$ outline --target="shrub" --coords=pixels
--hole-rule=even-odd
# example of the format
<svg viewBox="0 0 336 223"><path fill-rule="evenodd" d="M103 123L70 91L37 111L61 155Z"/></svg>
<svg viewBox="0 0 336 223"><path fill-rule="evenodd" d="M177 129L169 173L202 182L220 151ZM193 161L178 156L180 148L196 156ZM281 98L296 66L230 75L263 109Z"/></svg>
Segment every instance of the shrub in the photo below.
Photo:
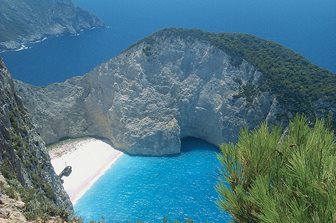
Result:
<svg viewBox="0 0 336 223"><path fill-rule="evenodd" d="M314 127L309 126L306 118L301 116L294 119L284 133L278 128L270 128L264 123L257 129L251 132L243 129L237 143L222 145L219 159L222 164L224 179L220 181L217 190L221 196L219 206L231 213L234 222L267 222L271 223L314 222L336 222L336 171L336 147L334 133L320 120L316 120Z"/></svg>
<svg viewBox="0 0 336 223"><path fill-rule="evenodd" d="M16 191L13 187L6 187L2 185L0 185L0 189L2 193L6 194L8 196L13 199L18 199L18 195Z"/></svg>
<svg viewBox="0 0 336 223"><path fill-rule="evenodd" d="M16 177L16 175L11 166L9 162L7 161L5 161L0 167L0 171L4 177L8 180L15 179Z"/></svg>

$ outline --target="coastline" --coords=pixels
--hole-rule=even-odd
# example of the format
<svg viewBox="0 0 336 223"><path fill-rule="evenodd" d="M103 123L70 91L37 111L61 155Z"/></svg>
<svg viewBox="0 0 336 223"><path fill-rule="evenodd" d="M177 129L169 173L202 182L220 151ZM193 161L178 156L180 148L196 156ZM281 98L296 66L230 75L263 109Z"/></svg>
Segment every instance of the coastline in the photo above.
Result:
<svg viewBox="0 0 336 223"><path fill-rule="evenodd" d="M1 42L0 45L0 53L12 52L16 52L32 48L35 44L43 42L49 38L51 37L49 36L43 36L43 37L32 40L27 40L19 42L15 41L16 40L8 41L9 42L13 42L15 46L8 48L10 47L1 47L1 43L3 44L7 42ZM57 35L54 37L58 37Z"/></svg>
<svg viewBox="0 0 336 223"><path fill-rule="evenodd" d="M34 45L45 41L52 38L56 38L64 36L72 36L76 37L81 35L84 33L100 28L104 28L106 26L97 26L86 29L82 29L75 33L61 33L53 35L42 35L42 37L30 40L24 40L20 41L12 40L4 42L0 42L0 53L12 52L16 52L28 49L31 49ZM10 48L3 47L5 42L12 42L16 45Z"/></svg>
<svg viewBox="0 0 336 223"><path fill-rule="evenodd" d="M59 174L67 166L72 166L72 172L69 177L63 177L64 182L63 185L65 190L68 194L72 203L75 204L90 188L94 184L123 154L123 153L115 149L108 144L100 140L93 138L83 138L79 139L74 139L68 140L49 146L49 153L51 161L56 173Z"/></svg>

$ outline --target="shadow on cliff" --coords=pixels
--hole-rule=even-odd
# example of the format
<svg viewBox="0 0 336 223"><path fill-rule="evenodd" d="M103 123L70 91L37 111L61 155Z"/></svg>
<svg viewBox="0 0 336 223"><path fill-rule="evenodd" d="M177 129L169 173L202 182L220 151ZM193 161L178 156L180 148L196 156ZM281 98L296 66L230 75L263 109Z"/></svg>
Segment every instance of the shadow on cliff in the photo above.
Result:
<svg viewBox="0 0 336 223"><path fill-rule="evenodd" d="M197 150L208 150L213 151L220 152L220 151L219 147L209 143L206 141L198 138L190 137L186 137L181 139L181 152L187 152Z"/></svg>
<svg viewBox="0 0 336 223"><path fill-rule="evenodd" d="M219 147L212 144L204 140L198 138L192 137L183 137L181 140L181 149L179 154L162 155L164 156L162 157L175 157L181 155L182 153L186 153L197 150L205 150L217 152L219 153L220 151ZM126 154L130 156L134 156L151 157L156 157L158 156L142 155L136 155L130 154L124 151L122 151ZM105 142L111 144L108 140L105 139ZM95 138L102 140L104 140L100 138L96 137Z"/></svg>

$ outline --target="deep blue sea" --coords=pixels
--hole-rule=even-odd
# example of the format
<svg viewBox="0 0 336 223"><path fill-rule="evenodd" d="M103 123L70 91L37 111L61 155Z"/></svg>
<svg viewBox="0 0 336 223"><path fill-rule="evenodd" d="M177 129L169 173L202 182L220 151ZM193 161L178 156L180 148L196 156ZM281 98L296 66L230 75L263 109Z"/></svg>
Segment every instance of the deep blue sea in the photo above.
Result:
<svg viewBox="0 0 336 223"><path fill-rule="evenodd" d="M133 43L162 28L173 27L196 28L216 32L238 32L254 34L260 37L278 42L290 48L303 55L314 63L330 70L336 73L336 0L331 0L73 0L76 4L92 12L102 19L109 28L96 29L78 36L69 36L49 39L41 43L35 45L30 49L17 52L7 52L2 55L15 78L37 85L43 85L64 80L75 75L81 75L103 62L116 55Z"/></svg>
<svg viewBox="0 0 336 223"><path fill-rule="evenodd" d="M177 219L182 220L190 218L197 222L222 223L229 222L230 216L218 208L216 204L218 197L215 187L220 176L220 164L217 158L218 148L203 141L192 138L187 138L182 141L182 152L179 156L163 157L140 157L124 155L107 171L75 205L75 212L85 220L100 220L104 219L106 223L115 223L130 222L134 223L139 220L146 222L158 223L163 222L163 218L167 217L171 220Z"/></svg>

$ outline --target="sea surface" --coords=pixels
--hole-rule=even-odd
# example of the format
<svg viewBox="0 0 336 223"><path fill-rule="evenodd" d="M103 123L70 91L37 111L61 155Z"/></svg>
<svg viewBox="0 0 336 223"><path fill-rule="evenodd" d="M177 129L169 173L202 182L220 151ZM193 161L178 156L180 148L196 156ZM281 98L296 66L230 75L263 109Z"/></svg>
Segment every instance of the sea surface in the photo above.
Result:
<svg viewBox="0 0 336 223"><path fill-rule="evenodd" d="M179 156L161 157L142 157L123 155L90 189L74 206L76 214L80 216L87 222L91 220L103 220L108 223L134 222L138 221L158 223L163 222L163 218L166 217L171 220L179 220L192 219L196 222L222 223L229 222L230 218L229 214L220 210L216 204L218 197L215 187L220 177L220 164L217 158L218 148L201 140L193 138L187 138L182 141L182 152Z"/></svg>
<svg viewBox="0 0 336 223"><path fill-rule="evenodd" d="M158 30L169 27L195 28L215 32L238 32L254 34L260 37L278 42L305 56L312 62L330 70L336 73L336 0L330 0L200 0L73 0L78 5L94 13L104 21L107 27L86 32L78 36L67 36L52 38L34 45L29 49L15 52L1 53L15 78L36 85L46 85L54 82L58 82L77 75L82 75L101 63L117 55L128 46Z"/></svg>

